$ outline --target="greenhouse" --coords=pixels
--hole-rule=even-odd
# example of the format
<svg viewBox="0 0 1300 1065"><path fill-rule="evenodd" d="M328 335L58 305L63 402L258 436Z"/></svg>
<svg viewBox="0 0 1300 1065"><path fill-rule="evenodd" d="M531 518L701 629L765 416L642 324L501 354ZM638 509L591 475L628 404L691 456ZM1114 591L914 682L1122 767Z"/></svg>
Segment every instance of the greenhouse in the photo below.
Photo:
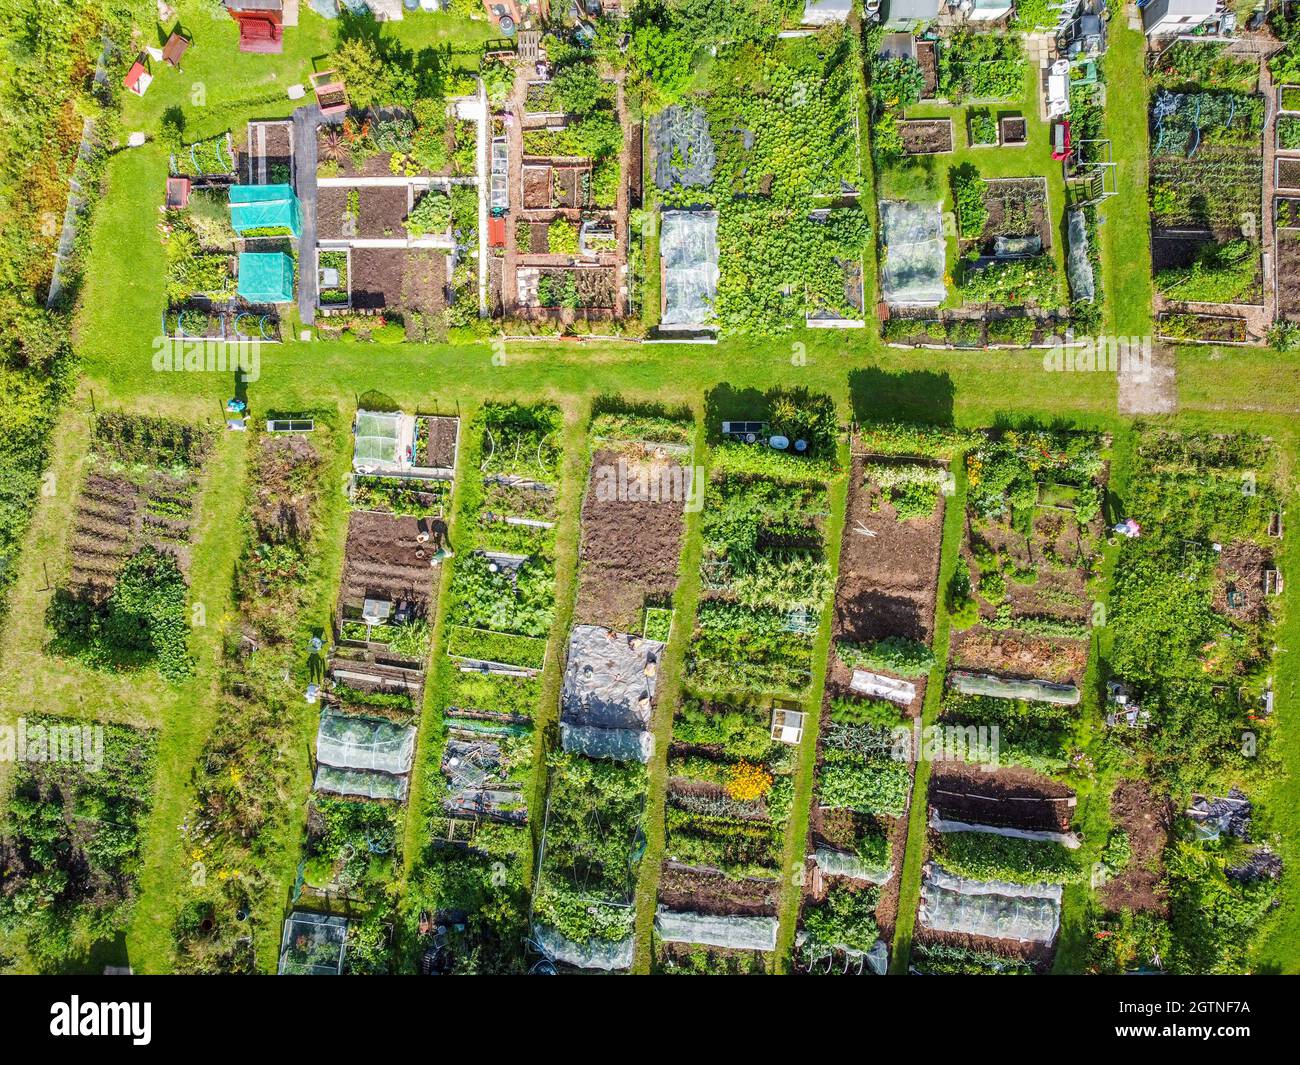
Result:
<svg viewBox="0 0 1300 1065"><path fill-rule="evenodd" d="M952 932L1025 942L1050 943L1055 939L1059 926L1063 887L1058 884L1017 885L998 881L973 881L949 873L930 862L923 877L919 920L922 926L937 932Z"/></svg>
<svg viewBox="0 0 1300 1065"><path fill-rule="evenodd" d="M406 468L413 453L415 432L414 419L399 412L392 413L358 410L354 425L354 453L353 466L355 471L365 473L384 471L398 471Z"/></svg>
<svg viewBox="0 0 1300 1065"><path fill-rule="evenodd" d="M260 304L291 303L294 299L295 285L295 269L292 257L284 253L253 253L243 252L238 256L238 295L249 303Z"/></svg>
<svg viewBox="0 0 1300 1065"><path fill-rule="evenodd" d="M680 329L706 328L710 320L719 277L717 232L718 216L716 212L665 211L662 216L660 247L663 288L661 326Z"/></svg>
<svg viewBox="0 0 1300 1065"><path fill-rule="evenodd" d="M920 203L901 201L882 201L880 205L882 264L881 291L886 303L897 306L939 306L946 297L945 272L946 240L944 235L941 203Z"/></svg>
<svg viewBox="0 0 1300 1065"><path fill-rule="evenodd" d="M348 921L341 917L294 910L284 923L277 973L284 975L339 975L342 971L346 949Z"/></svg>
<svg viewBox="0 0 1300 1065"><path fill-rule="evenodd" d="M240 237L275 236L299 237L301 230L301 212L298 199L290 185L268 185L232 186L230 192L231 226Z"/></svg>
<svg viewBox="0 0 1300 1065"><path fill-rule="evenodd" d="M752 916L721 916L692 912L675 911L659 906L655 918L655 932L663 942L700 945L739 950L773 951L776 946L779 921L776 917Z"/></svg>
<svg viewBox="0 0 1300 1065"><path fill-rule="evenodd" d="M647 761L652 748L649 726L655 693L658 662L664 648L664 643L591 625L578 625L571 631L561 698L561 724L564 749L617 760Z"/></svg>

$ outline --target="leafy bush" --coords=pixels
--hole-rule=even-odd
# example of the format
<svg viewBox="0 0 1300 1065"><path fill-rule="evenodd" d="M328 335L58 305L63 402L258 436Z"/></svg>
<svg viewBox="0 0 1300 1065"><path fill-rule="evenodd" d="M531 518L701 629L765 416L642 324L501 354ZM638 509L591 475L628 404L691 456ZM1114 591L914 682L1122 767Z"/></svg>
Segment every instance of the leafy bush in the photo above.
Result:
<svg viewBox="0 0 1300 1065"><path fill-rule="evenodd" d="M408 216L405 223L407 231L410 236L418 238L430 233L443 233L451 226L451 200L447 193L440 189L432 188L423 194Z"/></svg>
<svg viewBox="0 0 1300 1065"><path fill-rule="evenodd" d="M825 899L814 905L807 905L803 915L803 929L810 943L825 947L841 947L864 952L871 949L878 935L875 912L879 899L879 888L852 888L836 886L832 888Z"/></svg>
<svg viewBox="0 0 1300 1065"><path fill-rule="evenodd" d="M987 222L989 214L985 201L987 184L972 164L968 163L950 170L950 180L961 237L976 238L981 235Z"/></svg>

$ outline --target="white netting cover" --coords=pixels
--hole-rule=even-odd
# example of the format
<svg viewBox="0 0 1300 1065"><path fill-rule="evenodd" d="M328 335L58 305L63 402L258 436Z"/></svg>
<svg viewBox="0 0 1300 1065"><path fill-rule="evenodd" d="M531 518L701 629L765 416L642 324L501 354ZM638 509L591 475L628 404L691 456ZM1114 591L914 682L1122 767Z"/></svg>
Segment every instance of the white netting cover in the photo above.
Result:
<svg viewBox="0 0 1300 1065"><path fill-rule="evenodd" d="M295 910L284 922L278 969L279 974L310 975L338 975L341 971L345 953L348 922L345 918Z"/></svg>
<svg viewBox="0 0 1300 1065"><path fill-rule="evenodd" d="M400 414L358 411L356 418L355 435L354 464L360 466L396 466L401 455L401 418Z"/></svg>
<svg viewBox="0 0 1300 1065"><path fill-rule="evenodd" d="M365 770L353 770L319 765L313 785L315 790L335 794L373 799L387 799L401 802L406 800L408 789L408 777Z"/></svg>
<svg viewBox="0 0 1300 1065"><path fill-rule="evenodd" d="M718 916L692 912L674 911L659 906L655 919L655 931L663 942L704 945L730 949L768 951L776 949L778 922L776 917L749 916Z"/></svg>
<svg viewBox="0 0 1300 1065"><path fill-rule="evenodd" d="M647 764L653 752L653 736L648 731L629 729L610 729L573 725L561 722L561 747L567 752L579 753L594 758L606 758L618 761L638 761Z"/></svg>
<svg viewBox="0 0 1300 1065"><path fill-rule="evenodd" d="M813 856L814 863L823 874L843 877L882 886L892 878L892 867L873 867L856 855L823 847L817 847Z"/></svg>
<svg viewBox="0 0 1300 1065"><path fill-rule="evenodd" d="M913 683L862 670L854 670L849 684L852 689L873 698L884 699L903 706L910 705L916 694L916 689Z"/></svg>
<svg viewBox="0 0 1300 1065"><path fill-rule="evenodd" d="M702 327L710 321L719 276L717 235L718 217L716 212L665 211L661 219L660 253L663 270L663 309L661 325L669 327Z"/></svg>
<svg viewBox="0 0 1300 1065"><path fill-rule="evenodd" d="M1071 294L1075 300L1093 301L1095 297L1095 283L1092 262L1089 255L1089 240L1085 212L1079 208L1068 212L1068 246L1067 269Z"/></svg>
<svg viewBox="0 0 1300 1065"><path fill-rule="evenodd" d="M634 937L630 936L622 940L608 941L593 939L585 943L579 943L546 926L535 925L533 931L536 942L555 960L580 968L608 971L628 969L632 965L634 950Z"/></svg>
<svg viewBox="0 0 1300 1065"><path fill-rule="evenodd" d="M1080 690L1074 685L1035 680L1016 680L987 675L979 675L955 671L950 678L952 685L963 694L987 696L997 698L1026 700L1073 706L1080 701Z"/></svg>
<svg viewBox="0 0 1300 1065"><path fill-rule="evenodd" d="M929 822L929 826L939 832L967 832L997 835L1009 838L1056 842L1072 850L1080 846L1081 842L1075 833L1044 830L1038 830L988 825L944 819L937 810L932 808Z"/></svg>
<svg viewBox="0 0 1300 1065"><path fill-rule="evenodd" d="M328 708L322 711L317 741L317 760L321 764L339 768L373 770L396 775L408 773L412 765L417 731L412 727L399 725L386 719L348 715Z"/></svg>
<svg viewBox="0 0 1300 1065"><path fill-rule="evenodd" d="M946 239L944 234L941 203L921 203L902 201L884 201L880 204L881 240L883 249L882 294L887 303L898 305L937 306L946 298L945 271Z"/></svg>
<svg viewBox="0 0 1300 1065"><path fill-rule="evenodd" d="M931 862L923 879L919 919L923 927L942 932L951 932L1024 942L1051 943L1059 928L1062 886L1045 884L1019 885L996 881L974 881L953 875Z"/></svg>

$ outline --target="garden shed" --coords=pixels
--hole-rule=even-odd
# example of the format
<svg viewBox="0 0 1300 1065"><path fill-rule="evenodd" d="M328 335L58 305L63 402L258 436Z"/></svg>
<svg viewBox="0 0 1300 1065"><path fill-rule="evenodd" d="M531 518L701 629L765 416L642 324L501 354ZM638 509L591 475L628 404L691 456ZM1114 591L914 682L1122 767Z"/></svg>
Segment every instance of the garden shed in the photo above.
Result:
<svg viewBox="0 0 1300 1065"><path fill-rule="evenodd" d="M288 303L294 300L294 263L290 256L282 252L244 253L239 254L238 267L238 295L250 303L263 304Z"/></svg>
<svg viewBox="0 0 1300 1065"><path fill-rule="evenodd" d="M299 236L301 232L301 211L298 199L291 186L284 184L267 185L237 185L230 188L231 225L239 236Z"/></svg>

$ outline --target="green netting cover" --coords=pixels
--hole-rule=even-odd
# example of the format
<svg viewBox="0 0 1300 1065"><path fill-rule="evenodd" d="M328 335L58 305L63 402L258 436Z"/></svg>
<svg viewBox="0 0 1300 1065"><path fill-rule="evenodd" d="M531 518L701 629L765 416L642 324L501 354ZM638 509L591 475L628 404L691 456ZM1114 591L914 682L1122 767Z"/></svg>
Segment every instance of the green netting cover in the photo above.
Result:
<svg viewBox="0 0 1300 1065"><path fill-rule="evenodd" d="M823 847L817 847L813 856L814 862L821 871L828 875L840 876L859 881L880 885L887 883L892 878L892 868L888 866L882 867L870 866L856 855Z"/></svg>
<svg viewBox="0 0 1300 1065"><path fill-rule="evenodd" d="M416 731L413 727L399 725L384 718L356 716L325 708L321 715L317 741L317 758L319 763L338 768L373 770L396 775L410 772L415 747Z"/></svg>
<svg viewBox="0 0 1300 1065"><path fill-rule="evenodd" d="M245 252L239 254L238 267L238 296L252 303L287 303L294 301L294 260L286 253L253 253Z"/></svg>
<svg viewBox="0 0 1300 1065"><path fill-rule="evenodd" d="M408 777L366 770L355 770L319 765L313 786L316 791L363 798L405 801L408 789Z"/></svg>
<svg viewBox="0 0 1300 1065"><path fill-rule="evenodd" d="M402 430L402 415L395 413L357 412L355 428L354 466L391 466L399 464L399 458L403 455Z"/></svg>
<svg viewBox="0 0 1300 1065"><path fill-rule="evenodd" d="M952 685L962 694L979 695L997 698L1044 702L1072 706L1078 704L1080 697L1079 689L1074 685L1035 680L1012 680L989 675L979 675L955 671L950 678Z"/></svg>
<svg viewBox="0 0 1300 1065"><path fill-rule="evenodd" d="M539 924L534 926L534 939L553 959L578 968L611 971L630 968L633 960L634 937L630 936L622 940L605 941L594 938L585 943L579 943L548 927Z"/></svg>
<svg viewBox="0 0 1300 1065"><path fill-rule="evenodd" d="M290 185L269 185L233 186L230 191L231 224L236 233L241 235L258 230L286 230L295 238L301 233L301 213L298 199Z"/></svg>
<svg viewBox="0 0 1300 1065"><path fill-rule="evenodd" d="M1051 943L1059 928L1062 886L1045 884L1019 885L995 881L974 881L950 874L934 863L929 863L923 880L919 918L923 927L942 932L952 932L1025 942Z"/></svg>
<svg viewBox="0 0 1300 1065"><path fill-rule="evenodd" d="M779 921L774 917L752 916L722 916L671 910L661 906L656 911L655 930L660 939L667 942L713 946L730 949L770 951L775 950Z"/></svg>
<svg viewBox="0 0 1300 1065"><path fill-rule="evenodd" d="M341 973L346 947L348 921L342 917L299 911L295 911L286 919L283 929L278 969L279 974L306 975L337 975Z"/></svg>

